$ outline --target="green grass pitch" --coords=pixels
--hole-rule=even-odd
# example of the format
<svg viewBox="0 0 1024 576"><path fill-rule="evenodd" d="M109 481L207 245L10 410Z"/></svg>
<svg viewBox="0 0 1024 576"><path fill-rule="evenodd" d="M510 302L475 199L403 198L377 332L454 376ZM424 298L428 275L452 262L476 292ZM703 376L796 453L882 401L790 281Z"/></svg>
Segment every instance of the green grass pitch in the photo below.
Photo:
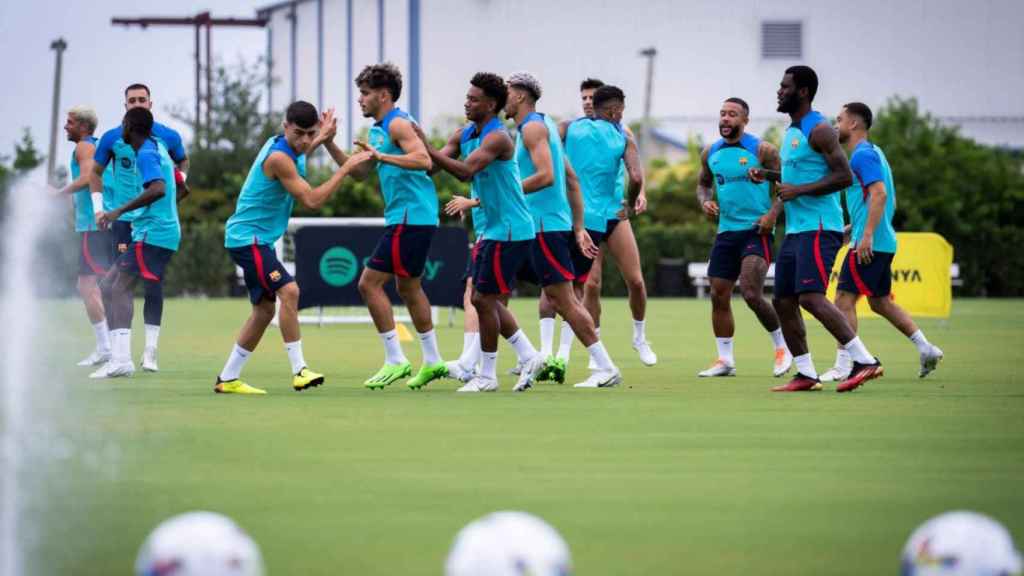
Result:
<svg viewBox="0 0 1024 576"><path fill-rule="evenodd" d="M289 367L279 334L273 326L244 371L243 379L270 392L264 397L215 396L211 386L249 309L246 300L168 300L159 358L162 372L109 381L89 381L86 369L60 370L62 384L35 377L31 386L53 388L42 409L56 422L35 426L40 447L25 496L28 561L41 574L127 574L145 534L168 515L204 508L232 516L260 543L270 575L327 574L438 575L455 532L471 519L498 509L522 509L542 516L566 536L579 575L698 574L896 574L900 549L912 529L926 518L953 508L975 509L995 516L1022 542L1024 530L1024 307L1020 301L956 301L950 321L921 320L926 335L946 352L946 359L930 378L917 379L917 350L883 320L862 321L861 338L885 364L886 376L853 393L771 394L771 342L739 298L734 301L738 377L703 381L694 375L714 358L708 300L653 300L649 308L649 337L661 360L655 368L643 368L630 346L630 320L625 300L606 300L602 335L626 382L618 389L576 391L570 385L585 378L586 353L576 344L567 385L541 384L525 394L511 394L512 377L503 376L498 394L455 395L456 382L441 380L416 393L399 384L372 393L361 384L382 363L382 347L370 325L302 327L306 360L327 376L326 386L299 394L290 390ZM79 302L55 303L48 366L67 366L87 353L92 339ZM819 372L831 366L835 346L821 327L811 321L808 334ZM443 313L438 335L446 358L455 358L461 348L461 313L450 328ZM536 345L535 301L518 299L513 309ZM135 357L142 353L141 302L136 302ZM499 369L511 367L514 353L502 344ZM418 345L405 343L406 354L418 366Z"/></svg>

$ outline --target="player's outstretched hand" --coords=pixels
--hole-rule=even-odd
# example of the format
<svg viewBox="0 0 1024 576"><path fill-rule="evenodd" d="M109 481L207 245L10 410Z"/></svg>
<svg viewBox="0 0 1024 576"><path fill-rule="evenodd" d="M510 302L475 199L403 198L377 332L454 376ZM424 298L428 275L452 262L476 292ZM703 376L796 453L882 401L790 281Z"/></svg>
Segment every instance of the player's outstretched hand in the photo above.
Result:
<svg viewBox="0 0 1024 576"><path fill-rule="evenodd" d="M581 228L574 231L577 243L583 255L590 259L594 259L599 253L599 249L597 245L595 245L589 234L586 230Z"/></svg>
<svg viewBox="0 0 1024 576"><path fill-rule="evenodd" d="M447 215L452 216L463 213L476 205L475 200L461 196L453 196L453 198L445 205L444 210Z"/></svg>
<svg viewBox="0 0 1024 576"><path fill-rule="evenodd" d="M864 234L858 243L856 248L858 264L866 265L870 264L873 258L873 240L872 235Z"/></svg>
<svg viewBox="0 0 1024 576"><path fill-rule="evenodd" d="M366 151L362 151L350 155L342 167L343 168L350 172L362 164L372 160L373 158L372 154Z"/></svg>
<svg viewBox="0 0 1024 576"><path fill-rule="evenodd" d="M758 234L763 235L769 234L773 232L776 220L775 219L770 212L761 216L756 223Z"/></svg>
<svg viewBox="0 0 1024 576"><path fill-rule="evenodd" d="M357 147L369 153L374 160L379 160L380 154L378 150L374 147L365 141L361 140L356 140L354 143Z"/></svg>
<svg viewBox="0 0 1024 576"><path fill-rule="evenodd" d="M337 132L337 120L334 108L330 108L325 111L321 115L319 132L316 137L315 144L319 145L333 140Z"/></svg>
<svg viewBox="0 0 1024 576"><path fill-rule="evenodd" d="M97 226L102 230L107 230L110 226L120 215L116 209L111 211L99 212L95 214Z"/></svg>
<svg viewBox="0 0 1024 576"><path fill-rule="evenodd" d="M797 186L786 184L778 184L777 191L778 196L783 202L792 200L799 196L799 187Z"/></svg>
<svg viewBox="0 0 1024 576"><path fill-rule="evenodd" d="M762 183L766 180L764 172L761 168L749 168L748 171L748 176L751 181L756 184Z"/></svg>

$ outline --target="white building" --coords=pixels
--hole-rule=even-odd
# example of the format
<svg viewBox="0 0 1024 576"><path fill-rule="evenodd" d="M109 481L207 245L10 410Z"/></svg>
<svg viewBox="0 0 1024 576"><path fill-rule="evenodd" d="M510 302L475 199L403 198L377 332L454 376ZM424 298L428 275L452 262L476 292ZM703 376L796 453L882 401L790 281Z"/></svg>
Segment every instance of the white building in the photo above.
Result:
<svg viewBox="0 0 1024 576"><path fill-rule="evenodd" d="M696 133L708 141L717 137L717 112L724 97L739 96L751 103L753 132L785 119L775 112L775 92L785 67L802 62L816 68L821 84L814 106L827 115L835 114L843 103L857 99L877 108L891 95L915 96L923 109L948 122L959 124L964 133L986 143L1024 148L1024 3L1020 0L817 0L652 1L502 0L295 0L262 7L259 12L269 19L268 48L274 78L271 105L278 110L295 97L338 108L341 136L349 138L370 123L360 116L352 80L366 64L390 59L403 69L405 85L399 104L430 127L446 130L460 123L467 80L477 71L507 73L528 69L542 81L545 91L538 108L562 118L579 114L578 83L589 75L620 86L627 95L627 120L640 120L643 112L646 60L638 54L642 48L656 47L651 114L663 135L679 140Z"/></svg>

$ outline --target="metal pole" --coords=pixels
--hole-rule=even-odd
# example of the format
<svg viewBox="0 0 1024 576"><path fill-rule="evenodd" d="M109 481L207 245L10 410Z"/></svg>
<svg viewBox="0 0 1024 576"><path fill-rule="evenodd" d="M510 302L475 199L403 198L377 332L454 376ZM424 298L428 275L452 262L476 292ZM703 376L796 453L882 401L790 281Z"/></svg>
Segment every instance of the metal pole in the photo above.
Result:
<svg viewBox="0 0 1024 576"><path fill-rule="evenodd" d="M651 133L651 122L650 117L652 96L653 74L654 59L657 54L656 48L650 47L641 51L640 55L647 58L646 78L644 108L643 115L642 138L640 144L640 154L646 165L650 151Z"/></svg>
<svg viewBox="0 0 1024 576"><path fill-rule="evenodd" d="M385 4L384 0L378 0L378 62L380 63L384 62L385 40Z"/></svg>
<svg viewBox="0 0 1024 576"><path fill-rule="evenodd" d="M194 133L193 137L196 145L201 147L201 103L202 99L201 92L201 65L200 26L197 22L195 26L195 88L195 112L193 129Z"/></svg>
<svg viewBox="0 0 1024 576"><path fill-rule="evenodd" d="M51 183L54 182L54 172L56 149L57 130L59 113L62 71L62 55L67 46L66 42L63 38L59 38L51 43L50 48L56 52L56 60L51 121L49 151L47 158L47 182Z"/></svg>
<svg viewBox="0 0 1024 576"><path fill-rule="evenodd" d="M211 32L212 27L209 19L207 19L206 28L206 95L206 116L205 123L207 148L210 146L212 119L213 82L212 79L213 75L212 66L212 48L211 41L212 37Z"/></svg>
<svg viewBox="0 0 1024 576"><path fill-rule="evenodd" d="M323 13L323 0L317 0L317 40L318 44L317 51L317 99L318 97L317 107L322 113L324 105L323 91L324 71L324 36Z"/></svg>
<svg viewBox="0 0 1024 576"><path fill-rule="evenodd" d="M267 96L267 115L273 114L273 26L267 25L267 54L266 58L267 74L266 84Z"/></svg>
<svg viewBox="0 0 1024 576"><path fill-rule="evenodd" d="M414 118L421 121L420 114L420 0L409 0L409 56L410 102L409 106L410 112Z"/></svg>
<svg viewBox="0 0 1024 576"><path fill-rule="evenodd" d="M294 102L297 98L297 19L296 2L292 1L289 12L290 26L290 69L291 91L291 101Z"/></svg>
<svg viewBox="0 0 1024 576"><path fill-rule="evenodd" d="M354 140L354 127L352 110L353 110L352 104L354 99L354 60L353 56L354 48L353 30L354 30L353 22L354 18L353 7L353 0L347 0L346 5L346 85L347 95L345 119L346 119L346 141L350 143Z"/></svg>

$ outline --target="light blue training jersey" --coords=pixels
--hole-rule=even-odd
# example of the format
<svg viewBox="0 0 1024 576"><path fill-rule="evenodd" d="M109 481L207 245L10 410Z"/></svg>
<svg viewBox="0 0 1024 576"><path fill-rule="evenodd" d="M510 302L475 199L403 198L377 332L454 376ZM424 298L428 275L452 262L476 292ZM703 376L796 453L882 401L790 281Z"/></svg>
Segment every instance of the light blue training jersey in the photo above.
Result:
<svg viewBox="0 0 1024 576"><path fill-rule="evenodd" d="M891 168L881 148L865 140L856 145L849 162L854 175L854 184L846 190L846 201L851 221L851 245L855 247L861 241L868 218L870 202L868 188L876 182L881 182L885 185L886 197L884 211L872 237L873 250L877 252L895 253L897 248L896 234L892 222L895 209L896 193Z"/></svg>
<svg viewBox="0 0 1024 576"><path fill-rule="evenodd" d="M745 133L737 143L728 143L723 138L714 143L709 150L707 161L715 182L716 196L719 207L719 217L718 232L743 231L751 230L760 218L771 209L770 185L767 181L760 184L753 183L748 176L748 169L762 167L757 154L761 140L754 135Z"/></svg>
<svg viewBox="0 0 1024 576"><path fill-rule="evenodd" d="M228 219L225 230L225 248L239 248L252 245L272 245L285 234L294 204L294 198L277 179L270 179L263 173L263 165L270 153L279 152L284 153L295 163L298 174L302 177L306 178L306 156L296 154L282 134L269 138L264 144L252 165L237 200L234 214Z"/></svg>
<svg viewBox="0 0 1024 576"><path fill-rule="evenodd" d="M785 133L780 151L782 166L782 184L800 185L815 182L825 177L829 172L824 156L813 149L809 141L812 130L821 123L828 123L822 114L811 110L799 123L792 124ZM839 191L819 196L799 196L784 203L786 221L785 226L786 234L823 230L842 232L844 225Z"/></svg>
<svg viewBox="0 0 1024 576"><path fill-rule="evenodd" d="M537 232L572 231L572 213L567 196L565 172L565 156L557 125L548 116L532 111L518 127L516 139L515 156L521 176L524 180L536 173L536 168L524 143L522 133L525 126L532 122L542 123L547 130L549 147L552 164L553 176L552 184L526 195L526 201L534 221L534 226Z"/></svg>
<svg viewBox="0 0 1024 576"><path fill-rule="evenodd" d="M495 159L473 177L471 188L473 196L480 199L486 227L476 231L484 240L507 241L519 241L532 239L535 233L532 219L522 189L518 165L514 158L507 160ZM493 132L504 132L505 128L497 118L493 118L477 135L476 124L469 124L463 131L460 148L463 161L482 145L486 137Z"/></svg>
<svg viewBox="0 0 1024 576"><path fill-rule="evenodd" d="M437 226L439 222L438 198L433 181L426 170L411 170L388 164L377 162L377 169L381 189L385 202L385 219L387 226L400 224ZM370 129L369 136L369 143L382 154L401 155L405 152L392 140L389 132L390 124L394 119L399 118L416 123L410 115L396 107Z"/></svg>

